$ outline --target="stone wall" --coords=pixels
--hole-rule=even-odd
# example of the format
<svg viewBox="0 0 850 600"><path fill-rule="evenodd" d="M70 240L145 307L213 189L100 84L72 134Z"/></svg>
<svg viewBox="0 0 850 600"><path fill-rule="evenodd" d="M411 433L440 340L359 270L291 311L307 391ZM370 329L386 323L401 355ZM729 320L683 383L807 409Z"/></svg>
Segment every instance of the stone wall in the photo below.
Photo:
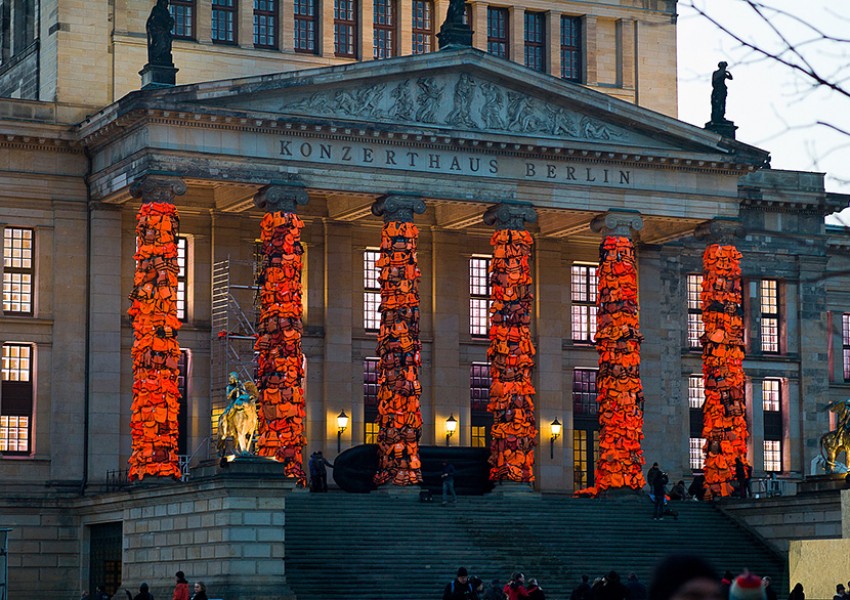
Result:
<svg viewBox="0 0 850 600"><path fill-rule="evenodd" d="M39 98L39 45L38 40L16 55L0 69L0 97L35 100Z"/></svg>

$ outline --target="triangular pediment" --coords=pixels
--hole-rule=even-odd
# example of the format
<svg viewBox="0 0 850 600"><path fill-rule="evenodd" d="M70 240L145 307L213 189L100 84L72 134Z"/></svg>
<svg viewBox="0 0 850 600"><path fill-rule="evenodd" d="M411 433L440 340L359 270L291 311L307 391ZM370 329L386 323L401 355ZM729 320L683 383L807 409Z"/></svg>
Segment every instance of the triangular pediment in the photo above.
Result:
<svg viewBox="0 0 850 600"><path fill-rule="evenodd" d="M473 49L464 49L242 79L197 84L141 93L133 99L145 106L253 117L270 118L326 126L417 135L449 135L487 143L529 144L609 152L626 152L761 166L769 154L764 151L578 85L529 70L522 66Z"/></svg>

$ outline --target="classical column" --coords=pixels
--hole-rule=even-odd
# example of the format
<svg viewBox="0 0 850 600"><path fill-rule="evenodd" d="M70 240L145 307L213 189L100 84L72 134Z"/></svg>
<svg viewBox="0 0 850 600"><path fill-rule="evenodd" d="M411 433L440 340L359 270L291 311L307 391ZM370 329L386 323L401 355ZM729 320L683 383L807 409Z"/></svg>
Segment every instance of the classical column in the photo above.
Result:
<svg viewBox="0 0 850 600"><path fill-rule="evenodd" d="M177 317L177 239L179 231L179 215L173 203L174 196L184 194L187 188L182 180L174 177L146 176L134 182L130 188L131 195L143 201L137 215L137 246L135 255L136 267L129 315L132 319L134 338L132 349L133 373L133 398L130 423L132 440L129 474L130 480L141 480L146 476L179 478L181 474L178 462L178 419L180 394L177 383L180 352L177 334L181 324Z"/></svg>
<svg viewBox="0 0 850 600"><path fill-rule="evenodd" d="M643 340L640 330L635 250L631 237L632 230L639 231L644 225L638 212L612 210L595 218L591 224L591 229L604 235L600 248L598 276L596 349L599 355L599 368L597 376L598 410L600 429L600 448L595 471L595 493L603 493L610 489L627 488L638 490L645 484L642 469L644 460L641 444L643 437L643 394L640 376L640 347Z"/></svg>
<svg viewBox="0 0 850 600"><path fill-rule="evenodd" d="M484 215L484 222L497 228L491 239L493 254L491 265L491 309L488 356L491 366L490 402L487 407L493 418L490 464L490 480L497 481L533 482L534 452L537 436L533 398L535 391L532 381L535 350L531 340L530 327L533 296L531 292L532 284L529 262L532 252L533 240L524 223L537 221L537 214L530 205L499 204L489 208Z"/></svg>
<svg viewBox="0 0 850 600"><path fill-rule="evenodd" d="M730 496L733 491L732 482L735 477L735 463L738 458L747 466L747 445L748 429L746 420L744 358L744 333L740 260L742 256L734 244L736 238L742 237L743 229L737 220L717 219L699 225L695 232L696 237L710 242L703 255L703 278L701 298L704 333L702 337L705 399L703 410L703 436L706 440L704 471L708 498Z"/></svg>
<svg viewBox="0 0 850 600"><path fill-rule="evenodd" d="M302 381L304 375L302 347L302 289L301 282L303 249L300 240L300 234L304 224L295 213L296 206L308 204L308 194L303 187L296 185L270 185L259 191L254 198L255 206L266 211L261 223L262 260L257 281L260 291L260 307L258 333L255 349L258 355L257 385L259 392L257 453L284 463L284 474L302 486L307 483L302 464L302 450L306 443L304 432L305 408Z"/></svg>
<svg viewBox="0 0 850 600"><path fill-rule="evenodd" d="M421 343L419 336L419 282L421 274L418 266L416 249L419 231L413 223L414 213L421 214L425 212L425 204L418 196L388 195L378 199L372 206L372 213L384 218L381 240L381 255L376 264L380 270L381 322L376 350L380 359L378 370L378 425L379 465L373 481L379 486L391 481L396 486L419 485L422 481L419 447L422 425L420 402L421 388L419 378Z"/></svg>

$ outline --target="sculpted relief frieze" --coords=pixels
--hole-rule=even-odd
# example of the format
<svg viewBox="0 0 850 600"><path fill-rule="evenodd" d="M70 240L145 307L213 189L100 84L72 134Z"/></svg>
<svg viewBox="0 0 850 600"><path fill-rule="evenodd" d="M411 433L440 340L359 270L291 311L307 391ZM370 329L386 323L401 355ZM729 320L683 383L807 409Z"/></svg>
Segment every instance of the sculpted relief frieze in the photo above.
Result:
<svg viewBox="0 0 850 600"><path fill-rule="evenodd" d="M602 141L617 140L626 141L629 136L625 130L590 117L573 112L565 108L469 75L465 73L440 76L411 78L400 82L369 84L353 88L322 91L310 94L296 94L277 107L280 112L311 115L363 118L380 122L388 121L422 125L447 126L460 129L496 131Z"/></svg>

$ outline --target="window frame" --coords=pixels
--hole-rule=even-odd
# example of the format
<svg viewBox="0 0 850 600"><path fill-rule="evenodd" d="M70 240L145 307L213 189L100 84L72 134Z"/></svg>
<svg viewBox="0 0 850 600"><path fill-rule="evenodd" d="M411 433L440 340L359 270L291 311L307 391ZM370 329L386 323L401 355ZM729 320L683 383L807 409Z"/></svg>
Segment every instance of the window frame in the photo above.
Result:
<svg viewBox="0 0 850 600"><path fill-rule="evenodd" d="M211 25L210 32L211 40L214 44L231 45L238 45L238 0L211 0ZM217 37L220 30L220 25L223 25L223 32L224 38ZM216 18L221 17L221 22Z"/></svg>
<svg viewBox="0 0 850 600"><path fill-rule="evenodd" d="M377 435L379 431L379 426L377 422L378 413L379 373L379 367L380 359L377 357L365 357L362 364L363 396L364 413L363 438L365 444L373 444L377 443Z"/></svg>
<svg viewBox="0 0 850 600"><path fill-rule="evenodd" d="M707 439L700 437L689 437L689 466L692 472L701 472L704 470L705 456L704 446Z"/></svg>
<svg viewBox="0 0 850 600"><path fill-rule="evenodd" d="M585 419L597 418L598 412L598 384L597 380L598 374L598 368L574 367L573 372L572 405L574 418L587 418ZM578 374L593 373L592 382L589 377L587 380L583 380ZM579 384L586 386L586 389L579 389Z"/></svg>
<svg viewBox="0 0 850 600"><path fill-rule="evenodd" d="M546 13L541 11L524 11L524 63L526 67L532 70L543 73L547 73L547 57L546 46L547 42L546 21ZM532 58L535 64L529 64ZM539 60L539 69L537 64L536 64Z"/></svg>
<svg viewBox="0 0 850 600"><path fill-rule="evenodd" d="M334 32L334 56L342 58L358 58L358 52L359 20L359 5L358 0L333 0L333 4L334 18L333 22ZM341 51L340 48L343 38L347 41L345 51ZM345 14L345 17L339 16ZM341 35L345 32L345 36Z"/></svg>
<svg viewBox="0 0 850 600"><path fill-rule="evenodd" d="M279 44L278 28L279 16L280 0L254 0L253 7L253 42L255 48L268 49L279 49ZM266 31L265 35L260 35L260 27L261 23L265 23ZM262 43L257 40L262 39L271 40L271 43ZM266 8L259 8L261 3L265 3ZM273 7L271 10L267 7Z"/></svg>
<svg viewBox="0 0 850 600"><path fill-rule="evenodd" d="M570 287L571 307L570 311L571 339L574 344L585 345L594 345L597 326L598 300L598 264L576 262L571 265L570 272ZM580 331L577 336L577 324Z"/></svg>
<svg viewBox="0 0 850 600"><path fill-rule="evenodd" d="M5 458L34 456L34 423L36 391L35 380L36 344L10 341L0 345L0 450ZM26 379L20 379L22 370L20 366L21 355L13 356L7 353L7 349L12 348L26 349ZM24 450L15 449L9 450L12 429L19 435L23 433L26 445ZM25 405L25 409L4 409L4 405L8 406L14 394L15 401ZM14 359L18 360L18 367L11 366ZM26 419L25 425L21 425L18 419ZM18 376L14 379L9 376L13 373ZM19 399L28 396L24 402Z"/></svg>
<svg viewBox="0 0 850 600"><path fill-rule="evenodd" d="M490 398L489 391L492 383L491 366L489 362L473 362L470 366L470 410L473 412L486 412Z"/></svg>
<svg viewBox="0 0 850 600"><path fill-rule="evenodd" d="M176 298L177 318L182 322L189 322L189 304L188 300L189 278L189 259L190 255L189 238L185 236L179 236L176 238L177 248L177 265L178 265Z"/></svg>
<svg viewBox="0 0 850 600"><path fill-rule="evenodd" d="M485 338L489 336L490 319L489 312L492 301L492 287L490 279L490 267L492 263L492 257L488 255L474 255L469 258L468 267L469 301L469 325L468 329L469 335L475 338Z"/></svg>
<svg viewBox="0 0 850 600"><path fill-rule="evenodd" d="M842 313L842 344L843 366L844 382L850 382L850 313Z"/></svg>
<svg viewBox="0 0 850 600"><path fill-rule="evenodd" d="M781 282L777 279L762 279L759 284L759 302L761 318L760 329L760 347L763 354L781 354L782 350L781 321ZM775 337L775 342L771 340Z"/></svg>
<svg viewBox="0 0 850 600"><path fill-rule="evenodd" d="M494 56L505 59L509 59L510 51L510 12L508 8L503 7L487 6L487 52ZM503 52L493 52L494 46L503 47ZM493 35L502 33L504 36Z"/></svg>
<svg viewBox="0 0 850 600"><path fill-rule="evenodd" d="M783 465L782 448L783 444L782 440L771 440L765 439L763 442L763 463L765 472L769 472L778 473L783 471Z"/></svg>
<svg viewBox="0 0 850 600"><path fill-rule="evenodd" d="M292 7L294 18L294 35L293 39L294 51L298 53L311 54L319 54L319 25L320 13L318 4L318 0L294 0ZM305 35L306 39L302 39L301 35ZM312 40L309 38L312 33ZM302 10L307 12L300 12Z"/></svg>
<svg viewBox="0 0 850 600"><path fill-rule="evenodd" d="M374 248L365 248L362 257L363 279L363 327L366 332L379 332L381 323L381 314L379 310L381 301L379 277L380 271L376 264L381 255L380 249ZM370 278L370 274L375 276Z"/></svg>
<svg viewBox="0 0 850 600"><path fill-rule="evenodd" d="M686 326L687 346L689 350L702 350L701 338L705 330L703 319L702 302L701 298L702 286L704 279L704 275L699 273L692 273L687 275L686 280L686 296L687 322Z"/></svg>
<svg viewBox="0 0 850 600"><path fill-rule="evenodd" d="M172 39L196 41L196 19L197 13L195 0L171 0L169 4L169 10L171 15L174 20L174 26L172 30ZM181 27L187 27L189 32L179 33ZM184 11L189 16L183 17L178 14Z"/></svg>
<svg viewBox="0 0 850 600"><path fill-rule="evenodd" d="M411 4L412 12L412 43L411 54L415 55L433 52L435 48L435 5L433 0L414 0ZM419 18L418 13L419 8L422 8L421 18ZM419 22L423 23L421 27L416 26Z"/></svg>
<svg viewBox="0 0 850 600"><path fill-rule="evenodd" d="M398 56L398 0L373 0L373 58L377 61ZM378 43L389 41L389 45Z"/></svg>
<svg viewBox="0 0 850 600"><path fill-rule="evenodd" d="M6 226L2 228L3 248L3 259L0 263L0 271L2 275L3 302L0 306L0 314L7 316L15 316L32 317L35 313L35 305L37 282L36 229L32 228ZM13 310L7 307L7 293L9 297L8 305L27 305L27 310ZM17 261L29 261L29 266L16 266L7 262ZM16 283L19 287L17 294L19 300L15 303L12 299L16 294L13 287ZM14 255L15 250L19 250L22 254L18 258ZM21 297L29 295L29 302L24 302ZM15 240L20 241L20 247L16 248ZM25 248L27 238L29 242L29 248ZM29 282L25 283L25 277L29 275ZM20 276L19 281L14 281L16 275ZM23 291L28 285L28 292ZM28 256L23 255L28 251ZM22 237L16 237L16 233Z"/></svg>
<svg viewBox="0 0 850 600"><path fill-rule="evenodd" d="M583 75L582 69L583 63L582 21L580 17L565 15L561 15L560 32L561 79L581 84ZM570 22L573 26L569 32L566 31L565 25ZM565 42L565 37L570 37L571 44ZM568 64L570 68L568 73Z"/></svg>

